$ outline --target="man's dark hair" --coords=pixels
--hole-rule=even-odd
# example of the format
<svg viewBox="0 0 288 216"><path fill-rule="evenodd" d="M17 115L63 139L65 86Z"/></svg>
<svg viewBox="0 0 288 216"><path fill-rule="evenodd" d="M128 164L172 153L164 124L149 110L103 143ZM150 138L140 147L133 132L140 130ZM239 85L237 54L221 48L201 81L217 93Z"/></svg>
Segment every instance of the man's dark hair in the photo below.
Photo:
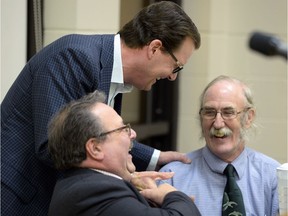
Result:
<svg viewBox="0 0 288 216"><path fill-rule="evenodd" d="M172 51L177 50L186 37L190 37L194 42L195 48L197 49L200 47L201 41L200 35L197 28L190 18L183 10L180 6L175 3L168 1L164 1L155 3L148 6L143 9L130 21L125 25L123 27L119 32L121 39L123 39L126 45L131 48L141 48L149 44L152 40L157 39L161 40L165 49Z"/></svg>

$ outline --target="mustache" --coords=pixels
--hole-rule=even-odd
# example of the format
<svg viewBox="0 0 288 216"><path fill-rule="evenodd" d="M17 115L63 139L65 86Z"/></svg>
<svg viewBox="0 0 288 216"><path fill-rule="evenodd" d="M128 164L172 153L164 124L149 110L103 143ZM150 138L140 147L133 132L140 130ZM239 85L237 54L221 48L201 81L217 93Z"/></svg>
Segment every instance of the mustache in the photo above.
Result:
<svg viewBox="0 0 288 216"><path fill-rule="evenodd" d="M229 128L225 127L219 129L215 129L213 126L210 130L210 137L216 136L219 137L229 136L233 133L232 132Z"/></svg>

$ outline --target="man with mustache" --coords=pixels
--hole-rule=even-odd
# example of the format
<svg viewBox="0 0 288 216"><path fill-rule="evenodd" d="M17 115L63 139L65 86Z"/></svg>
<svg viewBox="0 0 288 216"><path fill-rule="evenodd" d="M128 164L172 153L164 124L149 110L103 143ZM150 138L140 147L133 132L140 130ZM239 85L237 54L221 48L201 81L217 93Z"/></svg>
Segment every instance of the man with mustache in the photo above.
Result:
<svg viewBox="0 0 288 216"><path fill-rule="evenodd" d="M202 131L202 135L205 139L206 143L205 147L189 153L187 155L193 162L187 165L180 162L173 162L163 167L160 171L172 171L176 173L172 178L166 181L187 194L195 196L195 203L202 215L209 215L220 216L222 211L223 192L227 181L224 171L228 164L232 164L235 168L234 175L237 183L242 193L246 215L259 215L276 216L279 208L278 202L276 169L280 164L273 159L246 146L248 142L248 130L255 126L254 122L256 111L253 101L251 90L242 82L236 79L226 76L219 76L207 85L200 97L200 104L199 115ZM229 206L223 206L224 210Z"/></svg>

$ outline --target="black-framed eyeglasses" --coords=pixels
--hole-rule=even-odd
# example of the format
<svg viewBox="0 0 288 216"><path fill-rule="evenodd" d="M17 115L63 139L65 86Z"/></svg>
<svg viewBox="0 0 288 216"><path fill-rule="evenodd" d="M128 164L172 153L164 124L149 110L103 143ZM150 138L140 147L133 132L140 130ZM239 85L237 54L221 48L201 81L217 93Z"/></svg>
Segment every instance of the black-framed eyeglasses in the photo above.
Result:
<svg viewBox="0 0 288 216"><path fill-rule="evenodd" d="M215 110L217 109L209 108L205 108L205 107L200 109L199 114L203 119L210 120L214 120L219 112L221 116L224 120L230 120L236 118L239 113L245 112L251 108L252 107L247 107L240 111L235 110L237 109L231 108L224 108L219 111Z"/></svg>
<svg viewBox="0 0 288 216"><path fill-rule="evenodd" d="M168 53L173 59L177 65L178 66L174 69L173 69L172 73L177 73L183 69L184 67L183 66L178 60L172 52L168 49L165 50L168 52Z"/></svg>
<svg viewBox="0 0 288 216"><path fill-rule="evenodd" d="M107 135L111 133L112 133L124 130L125 130L130 138L131 134L131 126L129 123L123 126L110 131L104 132L99 135L99 137Z"/></svg>

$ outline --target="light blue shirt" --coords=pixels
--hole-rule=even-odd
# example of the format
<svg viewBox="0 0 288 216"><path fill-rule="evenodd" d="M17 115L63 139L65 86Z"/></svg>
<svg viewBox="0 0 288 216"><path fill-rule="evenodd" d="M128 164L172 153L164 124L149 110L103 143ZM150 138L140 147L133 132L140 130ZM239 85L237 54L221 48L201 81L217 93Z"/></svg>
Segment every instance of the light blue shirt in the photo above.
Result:
<svg viewBox="0 0 288 216"><path fill-rule="evenodd" d="M160 171L171 171L176 173L171 179L165 181L174 186L174 187L190 196L194 196L196 205L203 216L221 216L221 210L223 194L226 182L226 177L223 173L227 163L221 160L213 154L210 151L206 146L202 148L186 155L192 160L192 164L184 164L180 162L173 162L163 167ZM261 153L255 151L247 147L246 146L241 155L236 159L232 163L236 170L238 175L236 178L237 183L242 191L247 216L274 216L278 215L279 203L278 204L277 181L277 177L276 168L280 166L280 163L269 157Z"/></svg>

